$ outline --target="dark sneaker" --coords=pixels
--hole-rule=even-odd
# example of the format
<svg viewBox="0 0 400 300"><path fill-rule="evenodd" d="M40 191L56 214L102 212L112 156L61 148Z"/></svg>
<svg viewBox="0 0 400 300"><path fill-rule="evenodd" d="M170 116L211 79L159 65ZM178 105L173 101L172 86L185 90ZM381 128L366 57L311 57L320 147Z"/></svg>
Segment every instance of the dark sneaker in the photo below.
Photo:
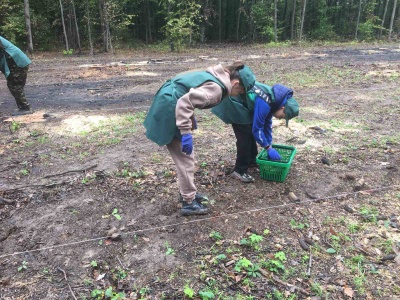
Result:
<svg viewBox="0 0 400 300"><path fill-rule="evenodd" d="M200 203L204 202L208 202L209 201L208 197L199 193L196 193L195 198L196 201ZM183 195L179 194L179 201L182 202L184 201L182 196Z"/></svg>
<svg viewBox="0 0 400 300"><path fill-rule="evenodd" d="M11 115L14 116L18 116L32 114L33 112L32 110L28 109L18 109L14 111L13 111Z"/></svg>
<svg viewBox="0 0 400 300"><path fill-rule="evenodd" d="M208 213L209 209L205 206L195 200L194 199L191 203L185 202L187 201L182 201L182 207L180 211L181 215L185 216L194 215L203 215Z"/></svg>
<svg viewBox="0 0 400 300"><path fill-rule="evenodd" d="M241 174L235 171L232 174L233 177L239 179L241 182L246 183L250 183L255 181L255 179L251 176L246 173Z"/></svg>

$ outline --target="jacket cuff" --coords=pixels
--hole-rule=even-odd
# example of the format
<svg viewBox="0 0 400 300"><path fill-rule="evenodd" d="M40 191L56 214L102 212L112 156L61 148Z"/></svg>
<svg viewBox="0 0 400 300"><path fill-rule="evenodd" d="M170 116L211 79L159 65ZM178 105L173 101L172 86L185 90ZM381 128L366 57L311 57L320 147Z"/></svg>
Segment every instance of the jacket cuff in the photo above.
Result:
<svg viewBox="0 0 400 300"><path fill-rule="evenodd" d="M189 129L190 130L185 129L184 130L180 130L181 135L187 134L191 134L193 132Z"/></svg>

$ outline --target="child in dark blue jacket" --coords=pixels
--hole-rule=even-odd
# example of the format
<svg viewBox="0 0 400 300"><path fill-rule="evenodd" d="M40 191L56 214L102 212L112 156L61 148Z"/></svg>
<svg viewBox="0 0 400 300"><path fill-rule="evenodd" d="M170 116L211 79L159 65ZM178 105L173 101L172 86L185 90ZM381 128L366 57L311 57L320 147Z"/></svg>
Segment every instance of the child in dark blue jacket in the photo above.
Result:
<svg viewBox="0 0 400 300"><path fill-rule="evenodd" d="M236 138L237 156L233 176L246 183L254 181L254 178L247 173L249 167L256 166L255 160L258 153L257 144L266 149L271 160L281 160L279 153L272 147L272 117L286 120L286 126L288 126L288 120L299 115L299 107L297 102L293 97L293 91L285 86L278 84L271 87L261 83L257 82L252 90L246 94L243 94L236 97L230 97L217 106L211 111L226 123L232 125Z"/></svg>

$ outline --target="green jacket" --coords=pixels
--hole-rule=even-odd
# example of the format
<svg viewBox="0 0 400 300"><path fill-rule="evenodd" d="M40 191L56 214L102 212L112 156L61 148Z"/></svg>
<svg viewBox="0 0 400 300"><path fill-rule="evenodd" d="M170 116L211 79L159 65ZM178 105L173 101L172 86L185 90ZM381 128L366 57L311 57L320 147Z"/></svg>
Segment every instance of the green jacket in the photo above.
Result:
<svg viewBox="0 0 400 300"><path fill-rule="evenodd" d="M239 95L235 97L231 96L224 98L223 101L212 109L212 113L219 117L224 123L229 124L250 124L253 122L254 106L255 97L256 95L254 91L250 90L248 93ZM256 82L255 85L260 88L261 88L263 92L268 93L274 102L274 95L270 86L263 84L259 82Z"/></svg>
<svg viewBox="0 0 400 300"><path fill-rule="evenodd" d="M31 61L20 49L4 38L0 36L0 71L4 74L6 78L9 76L10 72L9 68L6 61L6 57L5 53L6 53L12 57L18 67L25 67L31 63Z"/></svg>
<svg viewBox="0 0 400 300"><path fill-rule="evenodd" d="M151 106L144 122L144 125L146 129L146 137L161 146L168 144L172 141L174 137L181 139L180 131L176 125L176 119L175 110L177 102L182 96L189 92L191 88L199 87L204 83L211 80L221 86L225 93L226 88L218 79L211 74L205 71L197 71L176 76L163 84L154 97L152 106Z"/></svg>

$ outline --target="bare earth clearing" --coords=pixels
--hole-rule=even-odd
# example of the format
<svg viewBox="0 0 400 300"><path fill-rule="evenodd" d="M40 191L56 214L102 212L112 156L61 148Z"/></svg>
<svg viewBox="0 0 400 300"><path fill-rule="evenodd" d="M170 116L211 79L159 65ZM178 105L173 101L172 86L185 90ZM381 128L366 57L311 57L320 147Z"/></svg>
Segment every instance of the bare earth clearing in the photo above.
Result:
<svg viewBox="0 0 400 300"><path fill-rule="evenodd" d="M234 45L196 49L184 53L120 52L115 55L65 56L58 54L35 54L29 73L26 93L35 111L34 115L9 118L15 104L2 75L0 80L0 197L15 203L10 205L0 199L0 299L105 299L122 299L124 294L127 299L189 299L192 290L196 299L400 299L399 265L400 261L400 49L398 44L349 46L266 48L262 46L245 47ZM297 153L285 183L277 183L261 179L256 168L249 173L257 178L254 184L243 185L229 176L235 157L235 140L232 129L206 110L196 112L200 126L194 137L198 170L196 179L199 192L208 195L211 214L204 217L183 218L179 215L175 169L166 149L147 140L141 125L153 95L165 80L178 73L219 63L228 64L239 58L253 69L258 81L272 85L279 82L293 88L294 95L301 105L300 116L286 128L282 122L274 121L274 143L296 146ZM290 191L297 195L298 201L288 198Z"/></svg>

